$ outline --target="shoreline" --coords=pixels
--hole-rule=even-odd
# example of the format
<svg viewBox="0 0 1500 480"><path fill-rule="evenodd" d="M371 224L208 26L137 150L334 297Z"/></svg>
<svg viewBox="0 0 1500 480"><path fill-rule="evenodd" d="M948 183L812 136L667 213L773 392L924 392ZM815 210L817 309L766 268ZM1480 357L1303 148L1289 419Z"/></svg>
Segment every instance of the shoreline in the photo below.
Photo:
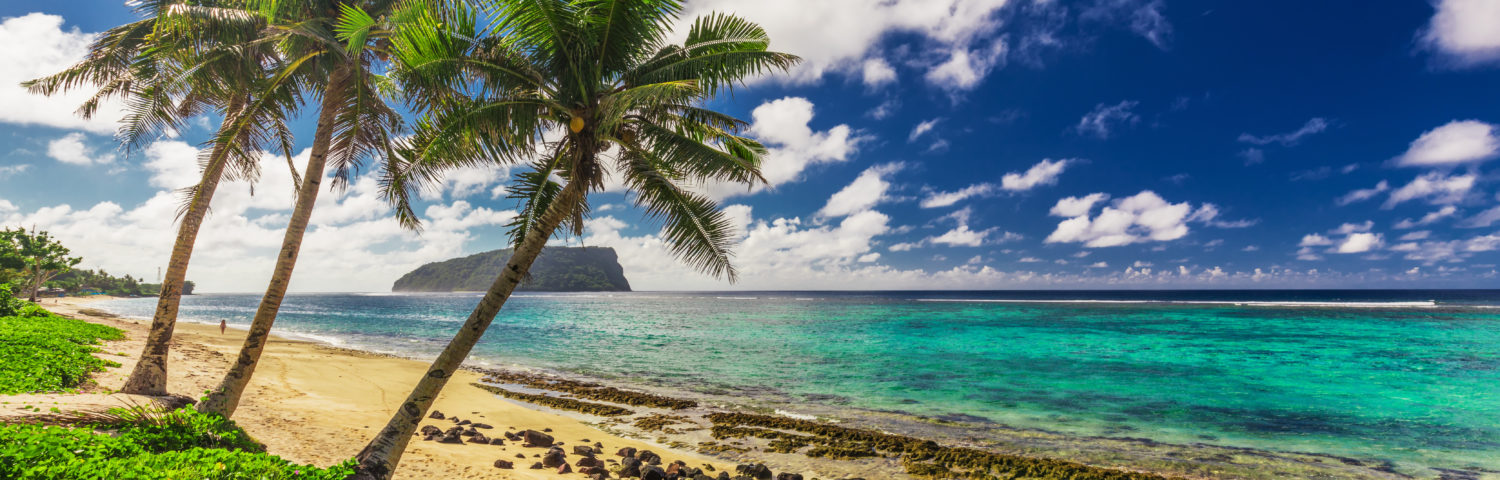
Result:
<svg viewBox="0 0 1500 480"><path fill-rule="evenodd" d="M1327 455L1278 452L1200 444L1168 444L1145 439L1083 436L993 424L975 425L939 418L928 418L895 411L868 411L853 415L831 415L810 405L797 413L774 411L777 416L796 419L811 411L816 418L832 418L884 433L887 426L907 435L914 421L922 425L920 437L937 439L943 444L1029 458L1050 458L1130 471L1149 472L1193 478L1269 478L1291 476L1319 476L1325 478L1408 478L1385 463ZM658 431L645 431L626 421L500 398L461 383L478 383L480 374L494 369L465 365L466 379L456 375L434 408L451 414L444 404L450 396L485 397L494 402L593 430L596 437L614 436L645 443L671 460L680 455L715 462L715 468L734 468L732 463L765 463L774 469L825 477L910 478L900 463L887 459L830 460L810 458L802 454L768 452L766 442L748 439L705 448L702 443L717 440L707 435L706 417L713 412L774 413L736 405L734 393L727 392L710 401L715 405L688 412L695 421ZM303 344L330 357L348 356L342 362L362 363L373 357L423 370L428 362L424 360L274 335L265 359L272 359L277 344ZM439 473L515 472L497 470L489 466L494 457L484 462L435 454L422 468ZM64 299L66 306L49 303L42 304L58 313L96 322L95 317L82 313L96 298ZM179 321L177 344L188 338L183 334L219 336L211 324ZM402 465L402 477L414 473L425 442L415 441ZM254 436L258 431L240 418L248 415L262 377L258 375L237 418ZM146 321L121 317L111 321L132 324L144 331ZM645 415L673 415L671 410L635 408ZM216 380L228 358L205 374ZM233 348L237 350L243 329L223 337L234 337ZM130 364L102 375L126 374ZM183 391L176 386L178 369L173 367L173 391ZM368 432L353 441L359 446L368 439ZM279 447L266 440L273 453L283 454ZM178 351L174 349L172 366L179 366ZM554 478L503 475L499 478ZM617 447L606 440L607 453ZM557 378L580 379L575 375L564 375ZM548 371L532 368L527 374ZM646 390L661 394L660 387ZM386 410L378 420L383 426ZM718 456L703 455L705 450Z"/></svg>

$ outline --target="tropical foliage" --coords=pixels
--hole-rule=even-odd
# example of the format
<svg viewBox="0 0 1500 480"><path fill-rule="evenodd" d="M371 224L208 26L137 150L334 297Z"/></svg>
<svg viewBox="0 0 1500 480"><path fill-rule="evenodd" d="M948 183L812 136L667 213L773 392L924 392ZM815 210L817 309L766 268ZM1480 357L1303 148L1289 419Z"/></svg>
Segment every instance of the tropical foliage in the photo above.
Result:
<svg viewBox="0 0 1500 480"><path fill-rule="evenodd" d="M117 277L102 269L94 270L84 269L70 271L59 275L47 283L46 287L60 289L68 294L100 294L125 297L140 296L157 296L160 292L161 284L143 283L143 279L134 277L128 274ZM181 290L181 295L191 295L195 289L195 284L191 281L184 281Z"/></svg>
<svg viewBox="0 0 1500 480"><path fill-rule="evenodd" d="M123 332L115 328L56 316L29 303L13 315L0 317L0 395L40 391L59 391L77 388L87 382L90 374L120 364L95 357L100 340L117 340L123 338Z"/></svg>
<svg viewBox="0 0 1500 480"><path fill-rule="evenodd" d="M523 279L549 239L558 233L581 235L589 212L588 193L602 190L609 175L618 175L638 207L663 224L662 240L681 261L711 275L736 279L730 257L734 226L714 201L690 188L714 181L750 186L764 180L759 169L765 147L742 135L746 122L701 106L748 77L785 70L799 59L769 50L769 38L759 26L733 15L712 15L694 20L682 45L667 42L681 7L677 1L605 0L527 0L523 1L480 1L473 10L461 3L449 17L418 17L427 27L404 29L392 41L401 67L393 71L425 114L392 160L394 176L385 177L385 191L404 225L418 224L410 198L454 168L498 163L527 165L511 184L512 198L520 203L520 213L511 225L514 252L475 309L385 427L358 456L361 478L390 478L423 414Z"/></svg>
<svg viewBox="0 0 1500 480"><path fill-rule="evenodd" d="M20 284L27 297L34 302L37 298L37 292L48 281L54 277L69 270L81 262L81 258L71 257L68 249L44 231L28 231L18 228L0 230L0 258L6 258L5 262L18 266Z"/></svg>
<svg viewBox="0 0 1500 480"><path fill-rule="evenodd" d="M33 425L0 425L0 479L80 479L103 480L146 478L255 479L342 479L353 471L347 464L324 468L294 464L264 452L264 447L255 442L231 421L222 417L184 409L166 413L139 410L118 412L110 421L73 428Z"/></svg>

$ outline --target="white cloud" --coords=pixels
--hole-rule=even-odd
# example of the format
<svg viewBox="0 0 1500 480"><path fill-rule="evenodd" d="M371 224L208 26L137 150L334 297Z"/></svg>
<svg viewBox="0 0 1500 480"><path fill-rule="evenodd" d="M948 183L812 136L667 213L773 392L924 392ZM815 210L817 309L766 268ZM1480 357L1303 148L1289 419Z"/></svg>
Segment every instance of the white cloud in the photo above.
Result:
<svg viewBox="0 0 1500 480"><path fill-rule="evenodd" d="M69 30L63 30L63 17L39 13L31 13L17 17L4 18L0 23L0 45L11 46L0 51L0 86L0 122L28 125L40 125L69 129L80 129L103 134L112 133L124 113L123 105L115 101L104 102L91 120L85 120L75 115L75 111L93 92L86 88L51 97L30 94L19 83L57 73L84 58L96 34L82 32L75 27Z"/></svg>
<svg viewBox="0 0 1500 480"><path fill-rule="evenodd" d="M1319 234L1308 234L1303 237L1297 246L1304 247L1324 246L1333 245L1334 242L1330 239Z"/></svg>
<svg viewBox="0 0 1500 480"><path fill-rule="evenodd" d="M1084 115L1075 128L1081 134L1094 136L1101 139L1106 139L1114 132L1117 127L1124 125L1133 125L1139 121L1140 117L1132 111L1138 105L1137 101L1125 100L1115 105L1097 104L1094 110Z"/></svg>
<svg viewBox="0 0 1500 480"><path fill-rule="evenodd" d="M867 138L856 134L846 125L838 125L825 131L815 131L809 126L814 116L813 103L802 97L786 97L761 104L751 112L753 121L749 132L768 146L769 150L763 161L761 170L769 185L758 185L748 191L742 184L714 183L704 186L709 195L719 199L760 192L766 188L799 181L804 170L813 165L847 161Z"/></svg>
<svg viewBox="0 0 1500 480"><path fill-rule="evenodd" d="M793 83L815 83L829 72L863 76L865 60L875 57L881 40L889 35L914 34L933 49L945 51L969 47L996 35L1002 25L998 12L1008 4L1009 0L896 0L879 2L868 0L832 0L813 2L798 0L766 0L751 2L732 0L701 0L687 3L675 32L677 39L685 37L690 20L712 12L734 13L763 26L772 40L771 48L800 56L805 60L785 76L784 80Z"/></svg>
<svg viewBox="0 0 1500 480"><path fill-rule="evenodd" d="M921 208L938 208L951 206L959 202L972 197L979 197L986 196L992 193L996 188L995 184L986 183L982 183L969 186L959 190L951 192L933 192L919 203Z"/></svg>
<svg viewBox="0 0 1500 480"><path fill-rule="evenodd" d="M1285 146L1292 146L1296 144L1304 137L1325 131L1329 125L1325 119L1316 117L1311 119L1296 131L1285 133L1262 136L1258 136L1243 132L1238 138L1239 141L1256 145L1266 145L1276 143Z"/></svg>
<svg viewBox="0 0 1500 480"><path fill-rule="evenodd" d="M1366 200L1374 197L1390 189L1389 185L1387 181L1382 180L1375 186L1371 188L1354 190L1335 200L1336 204L1342 206Z"/></svg>
<svg viewBox="0 0 1500 480"><path fill-rule="evenodd" d="M1343 223L1337 228L1329 232L1335 234L1347 235L1353 233L1370 232L1374 225L1374 222L1368 220L1362 223Z"/></svg>
<svg viewBox="0 0 1500 480"><path fill-rule="evenodd" d="M891 186L886 177L902 169L904 165L898 162L873 166L865 170L851 183L831 196L823 208L816 213L819 218L836 218L867 210L884 201L889 199L887 193Z"/></svg>
<svg viewBox="0 0 1500 480"><path fill-rule="evenodd" d="M957 47L950 52L947 60L931 68L924 77L930 84L949 90L970 90L977 86L990 71L998 66L1003 66L1007 46L1003 38L997 38L986 48L972 50L965 47Z"/></svg>
<svg viewBox="0 0 1500 480"><path fill-rule="evenodd" d="M96 155L93 147L84 143L87 137L84 133L74 132L48 143L47 155L60 162L75 165L109 164L113 162L115 158L113 154L106 154Z"/></svg>
<svg viewBox="0 0 1500 480"><path fill-rule="evenodd" d="M1108 199L1110 195L1103 193L1094 193L1081 197L1066 197L1060 200L1049 211L1050 215L1062 217L1075 217L1088 215L1094 204Z"/></svg>
<svg viewBox="0 0 1500 480"><path fill-rule="evenodd" d="M1483 211L1463 221L1460 226L1471 228L1481 228L1491 226L1500 221L1500 205ZM1444 208L1453 208L1450 206Z"/></svg>
<svg viewBox="0 0 1500 480"><path fill-rule="evenodd" d="M891 65L885 60L881 58L876 57L865 60L862 69L862 79L864 84L868 87L873 88L895 82L897 78L897 73Z"/></svg>
<svg viewBox="0 0 1500 480"><path fill-rule="evenodd" d="M1054 185L1058 178L1072 161L1067 159L1057 160L1045 159L1033 166L1023 174L1013 172L1005 174L1002 178L1001 188L1008 191L1026 191L1041 185Z"/></svg>
<svg viewBox="0 0 1500 480"><path fill-rule="evenodd" d="M940 117L920 122L913 128L908 137L908 143L913 142L925 134L932 131L938 123L942 120Z"/></svg>
<svg viewBox="0 0 1500 480"><path fill-rule="evenodd" d="M1237 155L1244 159L1244 164L1247 166L1263 163L1265 160L1265 156L1264 151L1258 148L1249 148L1242 151Z"/></svg>
<svg viewBox="0 0 1500 480"><path fill-rule="evenodd" d="M13 165L6 165L0 166L0 180L3 180L9 177L24 173L31 168L31 164L15 164Z"/></svg>
<svg viewBox="0 0 1500 480"><path fill-rule="evenodd" d="M1336 250L1340 254L1363 253L1378 248L1383 245L1383 236L1380 234L1365 232L1367 233L1354 233L1347 236L1344 241L1339 244Z"/></svg>
<svg viewBox="0 0 1500 480"><path fill-rule="evenodd" d="M1062 199L1051 210L1052 215L1072 217L1059 223L1054 232L1045 239L1045 243L1081 243L1090 248L1120 246L1142 242L1175 240L1189 234L1188 222L1196 219L1189 216L1194 212L1189 203L1169 203L1153 192L1147 190L1133 196L1117 199L1109 206L1104 207L1096 217L1089 216L1093 203L1103 199L1102 193L1082 198L1070 197Z"/></svg>
<svg viewBox="0 0 1500 480"><path fill-rule="evenodd" d="M1408 229L1431 224L1443 219L1454 215L1457 211L1457 207L1451 205L1447 205L1434 212L1430 212L1417 220L1408 219L1404 219L1398 222L1395 226L1396 229Z"/></svg>
<svg viewBox="0 0 1500 480"><path fill-rule="evenodd" d="M1476 120L1457 120L1425 132L1411 143L1407 151L1396 159L1397 164L1403 166L1442 166L1481 162L1500 157L1500 135L1497 135L1496 126Z"/></svg>
<svg viewBox="0 0 1500 480"><path fill-rule="evenodd" d="M1441 205L1462 202L1476 183L1477 175L1473 174L1454 175L1449 176L1439 172L1430 172L1416 178L1406 185L1391 192L1383 207L1389 209L1402 202L1418 199L1426 199L1429 203Z"/></svg>
<svg viewBox="0 0 1500 480"><path fill-rule="evenodd" d="M1146 39L1158 48L1164 50L1168 48L1173 31L1163 12L1166 5L1164 0L1100 0L1081 14L1086 19L1106 20L1113 22L1125 21L1129 26L1130 30Z"/></svg>
<svg viewBox="0 0 1500 480"><path fill-rule="evenodd" d="M1426 230L1420 230L1407 233L1399 237L1399 240L1404 241L1409 241L1424 240L1430 237L1431 232Z"/></svg>
<svg viewBox="0 0 1500 480"><path fill-rule="evenodd" d="M357 177L343 193L321 192L303 247L292 291L386 291L398 276L421 264L473 252L469 246L477 237L470 229L505 224L515 213L476 207L464 201L431 204L423 210L424 232L420 235L403 229L388 216L389 210L379 193L375 173ZM83 266L148 277L166 262L172 248L180 197L175 190L198 182L198 150L180 141L156 142L143 149L148 185L159 190L147 200L129 209L113 202L102 202L84 210L61 204L25 212L0 210L0 225L34 225L58 237L86 261ZM189 276L204 291L255 291L263 288L269 277L292 204L291 174L282 158L265 154L267 165L253 193L245 182L226 182L217 190L210 215L202 227ZM488 239L494 248L503 247L503 238ZM306 163L306 150L294 158L298 164Z"/></svg>
<svg viewBox="0 0 1500 480"><path fill-rule="evenodd" d="M1421 35L1423 43L1440 54L1446 62L1459 67L1469 67L1500 60L1500 4L1490 0L1437 0L1436 12Z"/></svg>

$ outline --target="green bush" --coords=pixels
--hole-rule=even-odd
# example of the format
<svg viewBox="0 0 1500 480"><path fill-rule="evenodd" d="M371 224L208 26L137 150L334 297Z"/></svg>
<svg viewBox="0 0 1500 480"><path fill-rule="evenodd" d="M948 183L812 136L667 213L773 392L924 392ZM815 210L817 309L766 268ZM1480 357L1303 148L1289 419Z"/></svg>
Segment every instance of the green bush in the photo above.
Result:
<svg viewBox="0 0 1500 480"><path fill-rule="evenodd" d="M70 479L111 480L175 478L180 479L341 479L352 473L352 461L326 469L294 464L275 456L261 453L263 449L231 422L218 416L185 409L163 414L125 413L118 424L75 428L11 425L0 426L0 479Z"/></svg>
<svg viewBox="0 0 1500 480"><path fill-rule="evenodd" d="M0 317L11 316L15 315L21 308L30 303L14 297L12 284L7 283L0 283Z"/></svg>
<svg viewBox="0 0 1500 480"><path fill-rule="evenodd" d="M116 328L55 316L31 304L20 309L23 316L0 317L0 394L10 394L73 389L87 381L90 374L108 367L118 367L118 363L94 357L93 353L100 351L95 346L101 340L117 340L123 338L123 332Z"/></svg>

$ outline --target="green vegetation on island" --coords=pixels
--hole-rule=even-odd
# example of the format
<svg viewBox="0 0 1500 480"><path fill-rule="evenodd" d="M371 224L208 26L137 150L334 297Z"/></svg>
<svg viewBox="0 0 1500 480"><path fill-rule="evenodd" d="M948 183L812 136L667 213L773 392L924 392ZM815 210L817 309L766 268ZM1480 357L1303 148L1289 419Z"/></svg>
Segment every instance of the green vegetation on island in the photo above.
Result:
<svg viewBox="0 0 1500 480"><path fill-rule="evenodd" d="M530 268L530 277L516 289L523 291L559 291L570 292L593 291L631 291L614 249L606 247L548 247ZM482 291L488 290L512 254L512 249L500 249L424 265L400 277L391 288L397 292L427 292Z"/></svg>

